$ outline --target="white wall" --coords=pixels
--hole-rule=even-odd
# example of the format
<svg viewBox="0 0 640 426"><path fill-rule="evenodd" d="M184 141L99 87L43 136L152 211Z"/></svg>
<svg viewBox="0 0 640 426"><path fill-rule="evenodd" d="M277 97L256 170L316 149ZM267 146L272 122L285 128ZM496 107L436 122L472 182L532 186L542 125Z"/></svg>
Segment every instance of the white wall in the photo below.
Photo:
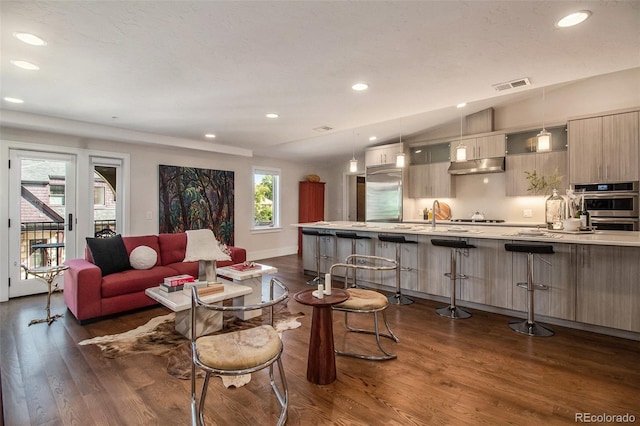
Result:
<svg viewBox="0 0 640 426"><path fill-rule="evenodd" d="M329 176L328 172L317 166L261 157L244 157L186 149L113 142L109 141L10 128L2 128L0 133L2 141L11 141L44 144L125 153L129 154L131 162L130 235L154 234L158 232L158 217L159 195L158 168L159 164L212 169L229 170L234 171L235 183L235 245L246 249L248 258L254 260L297 252L297 229L290 225L298 222L298 182L308 174L314 173L323 176ZM274 232L254 232L250 231L252 218L252 166L281 168L281 230ZM0 187L0 197L4 200L8 199L7 185L3 183ZM152 214L152 219L148 220L146 215L149 210ZM78 246L80 250L85 246L81 240ZM6 210L7 206L4 202L0 209Z"/></svg>

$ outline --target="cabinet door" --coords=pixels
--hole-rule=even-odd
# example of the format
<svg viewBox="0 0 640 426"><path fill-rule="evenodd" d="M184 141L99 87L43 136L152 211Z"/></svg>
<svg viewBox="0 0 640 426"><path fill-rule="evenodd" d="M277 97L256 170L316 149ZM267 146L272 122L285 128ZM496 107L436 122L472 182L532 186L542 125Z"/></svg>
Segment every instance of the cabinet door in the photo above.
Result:
<svg viewBox="0 0 640 426"><path fill-rule="evenodd" d="M423 164L421 165L413 165L409 166L409 198L428 198L429 178L430 164Z"/></svg>
<svg viewBox="0 0 640 426"><path fill-rule="evenodd" d="M468 278L459 281L458 299L462 300L510 309L512 304L511 264L505 260L504 242L499 240L471 239L468 243L477 247L462 251L458 258L458 273L466 274Z"/></svg>
<svg viewBox="0 0 640 426"><path fill-rule="evenodd" d="M475 159L476 143L476 138L468 138L460 140L455 140L450 143L450 158L452 162L455 162L457 157L457 148L461 143L466 146L466 159L469 160Z"/></svg>
<svg viewBox="0 0 640 426"><path fill-rule="evenodd" d="M426 237L423 243L423 249L421 252L421 262L422 266L421 271L421 279L419 291L432 295L450 297L451 293L451 288L450 279L443 274L448 273L450 269L450 249L445 247L437 246L432 246L431 240L434 238ZM437 237L434 239L455 239L453 238L447 238Z"/></svg>
<svg viewBox="0 0 640 426"><path fill-rule="evenodd" d="M526 190L529 188L529 182L526 178L525 170L531 172L536 169L536 154L521 154L517 155L507 155L506 158L505 168L506 178L506 196L522 196L535 195Z"/></svg>
<svg viewBox="0 0 640 426"><path fill-rule="evenodd" d="M553 244L554 254L534 255L534 283L548 285L548 290L535 289L534 294L534 314L570 320L575 320L576 287L575 268L577 246L572 244ZM513 276L511 285L513 290L513 309L524 312L528 311L527 296L527 290L516 286L516 282L526 282L527 272L527 257L525 253L508 253L512 256L513 270Z"/></svg>
<svg viewBox="0 0 640 426"><path fill-rule="evenodd" d="M498 135L493 135L476 138L476 143L475 158L486 158L501 157L505 156L506 146L505 134L500 134Z"/></svg>
<svg viewBox="0 0 640 426"><path fill-rule="evenodd" d="M569 160L569 171L571 183L595 183L601 181L602 141L602 117L596 117L585 119L568 121L569 140L568 148Z"/></svg>
<svg viewBox="0 0 640 426"><path fill-rule="evenodd" d="M397 259L396 258L395 243L391 243L377 240L375 240L375 256L377 256L393 260ZM373 282L386 286L395 288L396 283L395 278L395 271L377 271L372 274L374 278Z"/></svg>
<svg viewBox="0 0 640 426"><path fill-rule="evenodd" d="M577 321L625 330L640 331L640 304L638 304L640 267L638 260L640 256L640 248L634 247L622 247L591 245L580 245L578 251L578 270L576 316Z"/></svg>
<svg viewBox="0 0 640 426"><path fill-rule="evenodd" d="M638 112L627 113L605 116L602 118L603 158L604 167L603 176L606 181L636 181L639 179L638 162Z"/></svg>
<svg viewBox="0 0 640 426"><path fill-rule="evenodd" d="M430 191L429 197L455 197L455 185L452 176L448 173L449 163L445 162L440 163L434 163L429 165Z"/></svg>

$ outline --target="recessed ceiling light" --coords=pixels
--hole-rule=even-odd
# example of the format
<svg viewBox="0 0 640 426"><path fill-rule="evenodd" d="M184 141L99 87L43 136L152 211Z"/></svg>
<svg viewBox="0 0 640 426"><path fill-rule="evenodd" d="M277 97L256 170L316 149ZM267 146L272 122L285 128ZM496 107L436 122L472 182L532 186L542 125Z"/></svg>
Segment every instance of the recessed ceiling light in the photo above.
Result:
<svg viewBox="0 0 640 426"><path fill-rule="evenodd" d="M268 118L274 119L279 117L279 114L275 113L267 113L266 116Z"/></svg>
<svg viewBox="0 0 640 426"><path fill-rule="evenodd" d="M216 138L216 135L211 133L206 133L208 134L203 135L207 138L211 139Z"/></svg>
<svg viewBox="0 0 640 426"><path fill-rule="evenodd" d="M461 103L457 104L457 108L462 108L466 106L467 104L463 102L464 103Z"/></svg>
<svg viewBox="0 0 640 426"><path fill-rule="evenodd" d="M25 43L35 46L44 46L48 43L41 38L35 35L28 33L18 32L13 33L13 35L17 38Z"/></svg>
<svg viewBox="0 0 640 426"><path fill-rule="evenodd" d="M559 20L556 24L556 27L562 28L574 26L579 24L583 22L590 17L592 11L585 10L579 11L568 15Z"/></svg>
<svg viewBox="0 0 640 426"><path fill-rule="evenodd" d="M356 91L363 91L368 89L368 84L364 83L357 83L353 85L352 84L352 89Z"/></svg>
<svg viewBox="0 0 640 426"><path fill-rule="evenodd" d="M377 137L375 136L371 136L370 138L369 136L369 141L373 141L377 140Z"/></svg>
<svg viewBox="0 0 640 426"><path fill-rule="evenodd" d="M4 97L4 100L11 103L20 104L24 103L25 102L21 99L10 97Z"/></svg>
<svg viewBox="0 0 640 426"><path fill-rule="evenodd" d="M38 70L41 68L40 67L36 65L26 61L18 60L10 60L11 63L16 66L23 69L28 70Z"/></svg>

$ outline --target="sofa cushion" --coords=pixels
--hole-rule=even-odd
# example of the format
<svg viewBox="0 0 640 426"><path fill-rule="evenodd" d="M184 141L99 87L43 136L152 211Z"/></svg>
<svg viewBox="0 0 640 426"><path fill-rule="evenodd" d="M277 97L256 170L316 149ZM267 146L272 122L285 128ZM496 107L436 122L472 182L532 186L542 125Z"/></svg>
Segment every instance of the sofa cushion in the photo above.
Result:
<svg viewBox="0 0 640 426"><path fill-rule="evenodd" d="M187 242L187 237L185 233L163 233L158 235L158 240L161 252L162 264L166 266L175 263L184 261Z"/></svg>
<svg viewBox="0 0 640 426"><path fill-rule="evenodd" d="M104 239L87 237L86 240L91 256L93 263L100 268L103 276L131 269L129 259L129 255L126 249L121 235L117 235L113 237Z"/></svg>
<svg viewBox="0 0 640 426"><path fill-rule="evenodd" d="M139 246L132 250L129 256L130 263L133 269L142 270L150 269L155 265L157 261L158 253L153 249L147 246Z"/></svg>
<svg viewBox="0 0 640 426"><path fill-rule="evenodd" d="M136 247L143 246L147 246L155 250L158 256L155 266L162 265L161 258L161 253L157 235L148 235L146 236L131 236L123 237L123 241L125 246L127 250L128 256Z"/></svg>
<svg viewBox="0 0 640 426"><path fill-rule="evenodd" d="M101 291L103 299L136 292L143 292L147 288L157 286L164 281L164 278L175 274L174 270L170 268L162 266L156 266L148 270L130 270L124 271L118 274L114 274L103 277Z"/></svg>

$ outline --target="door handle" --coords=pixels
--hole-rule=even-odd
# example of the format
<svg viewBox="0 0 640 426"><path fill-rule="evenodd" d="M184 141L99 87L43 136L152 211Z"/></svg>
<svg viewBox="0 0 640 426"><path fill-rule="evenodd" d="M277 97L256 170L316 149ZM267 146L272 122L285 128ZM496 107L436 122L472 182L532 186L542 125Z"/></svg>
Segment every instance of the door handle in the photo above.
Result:
<svg viewBox="0 0 640 426"><path fill-rule="evenodd" d="M72 231L73 229L73 215L74 214L70 213L68 215L68 224L67 222L68 227L68 231Z"/></svg>

